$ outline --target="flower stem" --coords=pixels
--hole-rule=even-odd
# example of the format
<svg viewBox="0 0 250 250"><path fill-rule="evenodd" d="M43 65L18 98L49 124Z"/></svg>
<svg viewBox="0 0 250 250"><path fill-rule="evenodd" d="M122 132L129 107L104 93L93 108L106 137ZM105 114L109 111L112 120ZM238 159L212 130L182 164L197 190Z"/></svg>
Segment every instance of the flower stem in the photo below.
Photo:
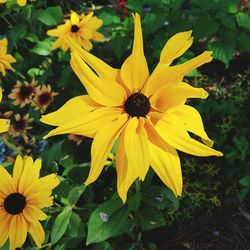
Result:
<svg viewBox="0 0 250 250"><path fill-rule="evenodd" d="M20 149L10 142L6 140L6 139L1 136L0 137L0 142L1 142L11 149L17 153L17 154L22 155L22 153Z"/></svg>

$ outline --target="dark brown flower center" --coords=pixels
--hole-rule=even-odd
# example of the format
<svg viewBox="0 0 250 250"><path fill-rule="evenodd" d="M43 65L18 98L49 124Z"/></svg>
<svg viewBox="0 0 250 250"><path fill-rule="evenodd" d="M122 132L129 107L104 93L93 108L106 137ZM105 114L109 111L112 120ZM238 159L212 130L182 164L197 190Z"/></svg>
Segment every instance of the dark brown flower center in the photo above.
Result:
<svg viewBox="0 0 250 250"><path fill-rule="evenodd" d="M79 28L77 25L72 25L71 28L71 32L75 33L76 32L80 29Z"/></svg>
<svg viewBox="0 0 250 250"><path fill-rule="evenodd" d="M15 215L17 214L22 213L22 212L26 205L26 199L22 194L18 193L13 193L11 194L5 198L4 203L4 208L8 214Z"/></svg>
<svg viewBox="0 0 250 250"><path fill-rule="evenodd" d="M125 110L130 116L135 117L144 117L149 113L150 109L150 103L147 97L144 95L140 93L136 93L129 96L125 103Z"/></svg>
<svg viewBox="0 0 250 250"><path fill-rule="evenodd" d="M24 130L26 125L25 120L22 119L14 122L14 127L18 130Z"/></svg>
<svg viewBox="0 0 250 250"><path fill-rule="evenodd" d="M50 93L44 93L40 95L39 98L39 104L44 105L49 103L51 99L51 97Z"/></svg>
<svg viewBox="0 0 250 250"><path fill-rule="evenodd" d="M20 89L20 97L24 100L27 98L29 98L33 91L32 87L28 86L22 86Z"/></svg>

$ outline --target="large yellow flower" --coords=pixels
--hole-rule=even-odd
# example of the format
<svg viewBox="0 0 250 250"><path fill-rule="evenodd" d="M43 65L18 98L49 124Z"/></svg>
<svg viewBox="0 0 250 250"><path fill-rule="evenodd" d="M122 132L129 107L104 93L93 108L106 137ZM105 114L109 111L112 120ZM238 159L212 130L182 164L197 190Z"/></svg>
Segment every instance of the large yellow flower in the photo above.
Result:
<svg viewBox="0 0 250 250"><path fill-rule="evenodd" d="M18 5L22 7L26 5L27 4L27 0L17 0ZM8 0L0 0L0 4L6 3Z"/></svg>
<svg viewBox="0 0 250 250"><path fill-rule="evenodd" d="M185 63L174 66L170 66L173 60L183 54L192 45L191 31L178 33L169 40L162 50L159 63L150 76L147 64L144 54L140 17L137 13L134 17L135 28L132 53L125 61L120 69L114 69L96 57L81 49L71 40L73 51L71 61L71 66L84 85L89 95L79 96L71 99L57 111L41 117L42 122L58 127L51 131L45 138L56 135L70 133L82 135L94 138L91 151L92 161L90 171L85 186L95 181L102 171L104 164L115 141L119 138L116 150L117 184L118 192L124 203L126 200L127 192L132 183L138 178L143 181L150 165L164 183L177 195L182 195L182 176L180 162L176 149L196 156L222 156L222 153L190 137L189 132L196 134L211 146L212 142L204 130L202 120L197 110L185 104L187 98L207 98L207 92L201 88L195 88L183 82L183 77L193 69L212 60L211 52L207 51Z"/></svg>
<svg viewBox="0 0 250 250"><path fill-rule="evenodd" d="M8 42L6 38L0 40L0 73L1 71L4 77L6 74L6 69L10 70L15 71L10 64L16 62L16 59L12 56L9 54L7 54L7 48Z"/></svg>
<svg viewBox="0 0 250 250"><path fill-rule="evenodd" d="M72 11L69 19L65 20L65 24L59 26L55 29L50 30L46 33L51 36L58 37L56 41L52 45L52 50L56 49L60 47L65 51L69 49L67 35L68 35L80 46L89 51L92 49L92 44L90 40L98 41L102 41L105 37L100 33L95 31L102 26L102 20L97 18L96 16L93 16L93 12L91 12L86 15L82 14L79 16L76 12Z"/></svg>
<svg viewBox="0 0 250 250"><path fill-rule="evenodd" d="M27 232L29 232L39 248L45 239L45 233L39 221L45 220L47 216L41 209L45 207L50 207L53 203L53 198L51 195L52 189L56 187L59 183L59 180L55 174L52 174L39 178L42 160L37 159L34 163L32 157L27 156L22 159L22 157L18 156L15 163L12 176L8 173L4 167L0 166L0 245L1 248L8 238L10 243L10 250L12 250L23 245L27 236Z"/></svg>
<svg viewBox="0 0 250 250"><path fill-rule="evenodd" d="M9 128L9 120L7 119L1 119L0 117L0 133L6 132ZM2 99L2 90L0 87L0 103Z"/></svg>

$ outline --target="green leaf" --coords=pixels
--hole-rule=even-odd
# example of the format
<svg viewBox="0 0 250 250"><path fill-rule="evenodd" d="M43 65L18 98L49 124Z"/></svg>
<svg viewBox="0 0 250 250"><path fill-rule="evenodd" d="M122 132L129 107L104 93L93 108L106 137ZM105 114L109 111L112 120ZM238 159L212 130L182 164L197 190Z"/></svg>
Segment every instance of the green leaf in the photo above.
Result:
<svg viewBox="0 0 250 250"><path fill-rule="evenodd" d="M84 231L84 226L79 215L77 213L73 212L72 213L69 222L68 230L67 231L67 235L70 235L70 237L75 238L77 237L82 238L86 236L85 229Z"/></svg>
<svg viewBox="0 0 250 250"><path fill-rule="evenodd" d="M144 27L146 27L147 28L143 30L147 33L152 33L158 30L163 26L166 19L166 14L156 13L158 14L152 13L148 13L143 20Z"/></svg>
<svg viewBox="0 0 250 250"><path fill-rule="evenodd" d="M111 237L120 235L122 233L128 230L128 225L127 221L129 212L127 207L123 206L120 198L116 198L105 202L96 208L89 218L88 226L87 245L97 242L101 242Z"/></svg>
<svg viewBox="0 0 250 250"><path fill-rule="evenodd" d="M231 15L229 16L228 16L224 18L221 19L221 23L226 27L233 30L236 30L236 26L235 17Z"/></svg>
<svg viewBox="0 0 250 250"><path fill-rule="evenodd" d="M33 52L37 54L42 56L46 56L50 54L51 52L51 46L52 42L50 38L46 39L42 41L37 42L37 43L32 49Z"/></svg>
<svg viewBox="0 0 250 250"><path fill-rule="evenodd" d="M111 40L111 43L112 49L119 60L120 60L128 46L130 41L129 36L118 34Z"/></svg>
<svg viewBox="0 0 250 250"><path fill-rule="evenodd" d="M239 26L244 28L249 31L250 31L250 16L240 12L240 13L237 14L236 17L237 22Z"/></svg>
<svg viewBox="0 0 250 250"><path fill-rule="evenodd" d="M143 230L148 230L162 226L166 225L165 224L165 220L163 214L158 210L152 207L147 207L141 211L140 212L139 214L140 224Z"/></svg>
<svg viewBox="0 0 250 250"><path fill-rule="evenodd" d="M50 7L45 10L41 9L34 11L34 14L35 18L44 24L51 26L56 25L63 22L63 13L61 7L57 6L58 7Z"/></svg>
<svg viewBox="0 0 250 250"><path fill-rule="evenodd" d="M221 42L215 42L208 45L209 50L212 50L213 52L213 58L217 59L221 61L226 64L227 67L232 58L233 53L235 49L235 46L230 46L230 44Z"/></svg>
<svg viewBox="0 0 250 250"><path fill-rule="evenodd" d="M62 146L64 142L64 140L61 141L57 143L55 143L48 149L43 151L42 153L42 157L45 158L47 163L50 163L55 160L60 160L61 157L62 159Z"/></svg>
<svg viewBox="0 0 250 250"><path fill-rule="evenodd" d="M179 204L179 200L175 197L171 190L165 187L151 186L144 190L143 191L143 196L142 194L143 200L143 202L149 205L158 209L163 209L168 207L171 205L175 207L176 208L178 208Z"/></svg>
<svg viewBox="0 0 250 250"><path fill-rule="evenodd" d="M238 37L238 42L239 50L243 52L250 52L250 38L248 34L244 33L240 33Z"/></svg>
<svg viewBox="0 0 250 250"><path fill-rule="evenodd" d="M250 176L245 176L239 180L239 182L242 186L249 187L250 187Z"/></svg>
<svg viewBox="0 0 250 250"><path fill-rule="evenodd" d="M9 32L10 40L9 38L10 44L11 49L13 46L18 44L18 41L24 38L27 32L27 25L21 24L15 26L11 29L10 30L10 34Z"/></svg>
<svg viewBox="0 0 250 250"><path fill-rule="evenodd" d="M72 211L69 209L65 209L64 211L59 214L56 218L52 228L51 236L51 240L52 244L54 244L59 241L64 234L68 226L70 217L71 217Z"/></svg>
<svg viewBox="0 0 250 250"><path fill-rule="evenodd" d="M77 203L78 200L84 191L85 189L85 187L82 183L82 185L74 187L74 189L73 187L69 193L68 199L69 205L73 205Z"/></svg>

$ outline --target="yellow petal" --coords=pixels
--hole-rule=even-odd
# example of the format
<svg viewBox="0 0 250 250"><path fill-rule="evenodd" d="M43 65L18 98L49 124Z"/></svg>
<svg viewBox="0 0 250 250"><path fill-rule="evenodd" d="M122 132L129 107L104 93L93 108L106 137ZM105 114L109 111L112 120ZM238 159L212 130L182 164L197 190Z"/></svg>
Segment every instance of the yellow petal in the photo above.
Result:
<svg viewBox="0 0 250 250"><path fill-rule="evenodd" d="M146 131L144 127L145 119L146 118L141 118L133 117L128 123L125 129L124 140L124 146L126 154L128 160L128 164L132 167L141 180L145 180L144 179L149 168L149 158L148 139Z"/></svg>
<svg viewBox="0 0 250 250"><path fill-rule="evenodd" d="M157 90L166 84L176 82L181 82L184 76L194 69L202 65L211 61L212 60L211 53L213 53L209 51L205 51L200 55L188 61L181 64L179 64L175 66L170 66L163 64L158 65L156 69L154 70L149 79L145 88L145 95L149 96L154 94Z"/></svg>
<svg viewBox="0 0 250 250"><path fill-rule="evenodd" d="M121 106L126 98L126 93L124 89L118 84L109 80L99 78L88 66L80 57L77 53L72 53L70 62L72 67L74 71L85 87L92 99L101 104L107 106Z"/></svg>
<svg viewBox="0 0 250 250"><path fill-rule="evenodd" d="M23 167L23 163L24 165L22 157L19 155L18 155L15 162L13 172L13 179L16 186L16 190L18 188L19 182L22 175Z"/></svg>
<svg viewBox="0 0 250 250"><path fill-rule="evenodd" d="M2 247L5 243L8 237L9 233L9 227L12 216L9 214L5 213L6 215L3 221L1 221L0 226L0 230L1 234L0 235L0 247Z"/></svg>
<svg viewBox="0 0 250 250"><path fill-rule="evenodd" d="M27 225L24 218L22 214L18 214L18 215L13 216L10 224L9 231L10 250L14 250L18 247L21 247L24 243L27 236Z"/></svg>
<svg viewBox="0 0 250 250"><path fill-rule="evenodd" d="M92 38L93 40L99 42L104 41L105 38L104 35L99 32L94 32Z"/></svg>
<svg viewBox="0 0 250 250"><path fill-rule="evenodd" d="M83 13L81 16L80 26L81 26L86 23L90 21L93 17L94 13L92 10L91 12L90 12L85 16Z"/></svg>
<svg viewBox="0 0 250 250"><path fill-rule="evenodd" d="M31 186L30 186L25 190L24 195L28 197L29 196L35 193L38 193L43 191L47 191L51 192L52 188L53 189L60 184L60 181L56 174L52 174L45 176L41 178L40 178L34 182L33 182ZM43 187L42 191L41 188L41 187Z"/></svg>
<svg viewBox="0 0 250 250"><path fill-rule="evenodd" d="M18 189L20 193L24 193L27 188L32 184L34 175L33 174L32 170L33 166L33 161L32 157L28 156L25 156L23 159L23 170L22 175L19 182L19 186Z"/></svg>
<svg viewBox="0 0 250 250"><path fill-rule="evenodd" d="M7 38L4 38L0 40L0 55L3 55L7 53L7 48L8 42Z"/></svg>
<svg viewBox="0 0 250 250"><path fill-rule="evenodd" d="M116 81L118 70L114 68L113 68L104 62L100 59L83 49L70 37L68 37L69 43L71 50L76 52L82 60L84 60L88 65L94 69L94 70L98 75L100 77L104 79L113 80L111 81Z"/></svg>
<svg viewBox="0 0 250 250"><path fill-rule="evenodd" d="M208 97L208 93L202 88L195 88L190 85L186 83L180 83L176 84L166 84L156 91L150 99L151 106L162 112L164 112L167 110L176 106L183 105L186 101L187 98L198 98L205 99Z"/></svg>
<svg viewBox="0 0 250 250"><path fill-rule="evenodd" d="M38 248L41 248L41 244L44 242L45 238L45 234L43 229L40 223L38 222L34 222L30 223L29 229L29 233L30 233Z"/></svg>
<svg viewBox="0 0 250 250"><path fill-rule="evenodd" d="M94 111L82 116L78 117L73 120L68 121L48 133L44 138L45 139L52 136L56 135L67 134L67 133L71 134L84 135L82 136L94 137L94 136L103 126L104 125L114 120L119 117L121 113L121 109L109 108L107 108L103 107L105 108L100 108Z"/></svg>
<svg viewBox="0 0 250 250"><path fill-rule="evenodd" d="M163 63L169 65L171 64L173 60L179 57L183 54L184 54L187 49L192 45L193 39L191 36L192 31L189 31L185 32L181 32L176 34L168 40L163 49L161 53L160 59L160 63Z"/></svg>
<svg viewBox="0 0 250 250"><path fill-rule="evenodd" d="M88 185L96 180L100 174L108 157L108 155L112 147L112 146L124 127L129 117L125 114L123 114L116 120L107 124L101 129L97 133L93 141L91 149L91 157L92 159L90 171L87 179L84 185Z"/></svg>
<svg viewBox="0 0 250 250"><path fill-rule="evenodd" d="M134 19L134 41L133 45L132 54L126 59L121 68L121 77L123 81L132 93L137 92L141 89L148 78L149 74L148 67L146 59L144 55L143 46L143 42L140 17L138 14L135 14Z"/></svg>
<svg viewBox="0 0 250 250"><path fill-rule="evenodd" d="M0 191L6 195L10 195L9 194L14 192L16 191L15 188L14 182L12 178L5 168L2 166L0 166L0 183L1 183L0 187Z"/></svg>
<svg viewBox="0 0 250 250"><path fill-rule="evenodd" d="M116 160L117 180L117 190L119 195L124 203L126 202L128 190L137 177L138 177L137 172L131 165L128 165L128 162L127 157L125 153L124 140L124 132L120 135L119 141L117 146L116 155Z"/></svg>
<svg viewBox="0 0 250 250"><path fill-rule="evenodd" d="M156 173L166 186L170 188L176 196L178 196L182 194L182 175L180 161L177 153L175 149L169 147L169 151L164 151L160 148L151 143L150 144L150 163L152 167Z"/></svg>
<svg viewBox="0 0 250 250"><path fill-rule="evenodd" d="M205 144L211 147L213 145L213 141L209 138L206 132L205 132L203 124L202 119L198 111L194 108L190 106L186 105L181 105L183 106L179 106L178 109L175 110L174 113L176 115L183 121L185 126L188 131L193 133L199 136L203 139L204 139L204 144L205 142L208 144ZM168 111L171 112L171 110Z"/></svg>
<svg viewBox="0 0 250 250"><path fill-rule="evenodd" d="M27 1L25 0L17 0L18 5L22 7L25 6Z"/></svg>
<svg viewBox="0 0 250 250"><path fill-rule="evenodd" d="M70 18L71 24L72 25L78 25L79 23L79 16L76 12L72 11L71 12Z"/></svg>
<svg viewBox="0 0 250 250"><path fill-rule="evenodd" d="M2 133L8 131L10 123L8 119L0 119L0 133Z"/></svg>
<svg viewBox="0 0 250 250"><path fill-rule="evenodd" d="M179 150L189 154L200 156L222 156L223 154L219 151L217 151L195 140L190 137L182 120L178 119L180 118L173 114L166 114L163 118L159 120L155 127L157 131L166 142L173 147Z"/></svg>
<svg viewBox="0 0 250 250"><path fill-rule="evenodd" d="M23 209L23 214L25 219L30 222L34 222L34 221L36 222L38 220L45 220L47 219L47 215L37 207L30 204L27 204L24 210Z"/></svg>
<svg viewBox="0 0 250 250"><path fill-rule="evenodd" d="M98 107L100 107L101 106L97 104L87 95L83 95L85 96L78 96L73 98L68 101L60 108L56 111L48 114L47 115L43 115L40 121L49 125L58 126L66 123L67 122L77 118L78 117L82 117L91 111L92 111Z"/></svg>

